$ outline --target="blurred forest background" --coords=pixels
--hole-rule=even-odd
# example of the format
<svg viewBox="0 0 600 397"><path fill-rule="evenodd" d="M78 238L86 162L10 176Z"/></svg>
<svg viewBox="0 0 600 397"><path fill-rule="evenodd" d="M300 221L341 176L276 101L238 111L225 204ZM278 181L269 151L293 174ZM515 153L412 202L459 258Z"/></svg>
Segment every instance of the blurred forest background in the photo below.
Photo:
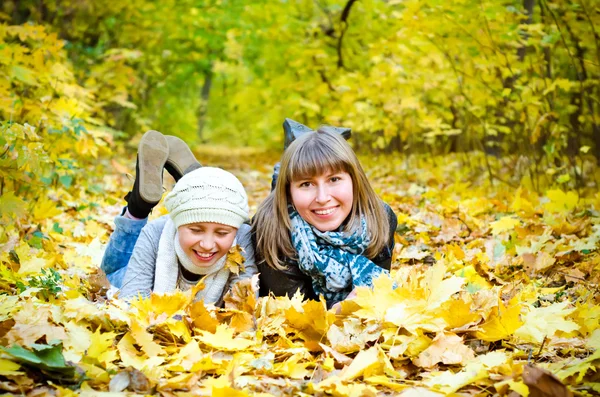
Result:
<svg viewBox="0 0 600 397"><path fill-rule="evenodd" d="M598 188L597 162L600 157L600 7L595 1L497 0L426 1L418 0L327 0L273 1L181 0L116 2L105 0L4 0L0 9L0 137L1 203L17 208L14 197L35 197L50 183L68 188L101 153L113 153L123 143L151 128L181 137L191 144L214 144L281 149L282 143L281 123L286 116L315 128L322 123L352 127L354 148L363 153L400 153L441 162L448 153L462 160L467 173L486 176L492 184L524 185L539 192L557 185L565 189Z"/></svg>

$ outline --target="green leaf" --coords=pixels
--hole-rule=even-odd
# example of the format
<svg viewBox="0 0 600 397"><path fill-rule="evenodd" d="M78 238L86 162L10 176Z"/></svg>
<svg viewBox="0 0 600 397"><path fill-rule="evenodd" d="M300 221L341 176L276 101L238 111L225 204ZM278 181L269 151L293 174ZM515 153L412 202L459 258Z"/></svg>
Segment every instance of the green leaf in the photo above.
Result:
<svg viewBox="0 0 600 397"><path fill-rule="evenodd" d="M9 191L0 196L0 222L5 219L10 220L16 219L23 216L26 210L26 203L20 198L16 196L13 191Z"/></svg>
<svg viewBox="0 0 600 397"><path fill-rule="evenodd" d="M73 178L71 175L64 175L59 177L59 182L66 188L70 188L72 184Z"/></svg>
<svg viewBox="0 0 600 397"><path fill-rule="evenodd" d="M9 348L0 346L3 351L12 356L20 363L52 373L59 374L63 377L65 376L72 377L75 375L75 367L67 364L62 353L62 344L59 343L45 345L41 344L33 344L31 347L34 351L28 350L16 344Z"/></svg>
<svg viewBox="0 0 600 397"><path fill-rule="evenodd" d="M38 85L37 81L35 77L35 72L30 69L16 65L11 66L10 75L11 78L15 78L26 84L31 85Z"/></svg>

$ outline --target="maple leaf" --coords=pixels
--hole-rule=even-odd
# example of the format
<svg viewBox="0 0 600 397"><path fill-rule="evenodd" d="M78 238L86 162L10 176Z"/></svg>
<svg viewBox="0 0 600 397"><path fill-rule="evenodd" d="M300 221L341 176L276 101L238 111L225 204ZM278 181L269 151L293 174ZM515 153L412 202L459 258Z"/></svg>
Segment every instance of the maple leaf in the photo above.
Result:
<svg viewBox="0 0 600 397"><path fill-rule="evenodd" d="M558 213L566 213L572 211L576 207L579 200L579 195L575 192L565 192L559 189L547 191L546 195L550 201L544 204L544 208L548 211Z"/></svg>
<svg viewBox="0 0 600 397"><path fill-rule="evenodd" d="M17 343L26 346L34 344L40 337L45 337L47 341L66 339L67 335L63 327L54 325L51 319L51 305L40 305L30 301L22 302L21 310L14 315L15 324L5 336L9 344Z"/></svg>
<svg viewBox="0 0 600 397"><path fill-rule="evenodd" d="M229 249L225 266L228 269L235 275L239 275L240 271L245 271L244 263L245 259L242 253L244 252L242 247L239 245L234 245Z"/></svg>
<svg viewBox="0 0 600 397"><path fill-rule="evenodd" d="M460 277L452 277L444 279L445 271L446 273L446 265L442 260L438 260L435 265L426 272L423 287L427 293L426 301L428 310L436 309L449 299L453 295L461 290L465 280Z"/></svg>
<svg viewBox="0 0 600 397"><path fill-rule="evenodd" d="M1 358L0 359L0 375L4 376L19 375L21 375L25 373L21 371L17 371L21 368L20 364L17 363L7 359Z"/></svg>
<svg viewBox="0 0 600 397"><path fill-rule="evenodd" d="M170 362L168 368L171 371L195 371L200 370L195 368L195 365L200 362L204 357L204 355L200 348L199 344L196 340L192 340L184 346L175 354L170 357Z"/></svg>
<svg viewBox="0 0 600 397"><path fill-rule="evenodd" d="M71 322L67 322L64 327L67 333L64 343L64 351L63 353L66 359L73 362L79 362L86 353L92 342L91 338L92 334L87 327Z"/></svg>
<svg viewBox="0 0 600 397"><path fill-rule="evenodd" d="M507 338L513 334L523 323L520 319L521 305L518 296L514 296L505 307L501 300L498 301L498 306L494 308L491 315L486 319L484 323L479 326L479 330L475 334L475 336L480 339L491 342Z"/></svg>
<svg viewBox="0 0 600 397"><path fill-rule="evenodd" d="M41 197L36 203L33 209L32 215L33 221L39 222L45 219L54 217L62 213L62 210L57 207L57 203L47 197Z"/></svg>
<svg viewBox="0 0 600 397"><path fill-rule="evenodd" d="M568 332L574 331L579 329L579 325L570 320L566 320L565 317L573 312L576 308L566 308L571 304L567 301L562 302L543 307L536 308L534 307L529 307L529 311L523 317L524 324L515 331L514 335L519 338L527 342L542 343L544 337L553 337L557 331Z"/></svg>
<svg viewBox="0 0 600 397"><path fill-rule="evenodd" d="M203 301L199 301L193 303L186 308L186 310L193 324L197 329L207 331L213 333L216 331L219 321L207 310Z"/></svg>
<svg viewBox="0 0 600 397"><path fill-rule="evenodd" d="M300 335L306 342L310 342L310 348L318 350L318 343L329 328L330 324L334 323L335 315L331 312L327 312L325 301L314 301L310 300L303 303L300 311L293 306L285 311L285 317L289 325L294 329L301 331Z"/></svg>
<svg viewBox="0 0 600 397"><path fill-rule="evenodd" d="M496 236L504 232L513 230L516 226L520 224L519 220L511 217L505 216L497 221L489 223L492 230L492 235Z"/></svg>
<svg viewBox="0 0 600 397"><path fill-rule="evenodd" d="M395 359L400 359L404 356L411 357L416 357L430 345L432 340L421 332L416 335L399 335L394 337L391 343L393 343L389 348L389 357Z"/></svg>
<svg viewBox="0 0 600 397"><path fill-rule="evenodd" d="M478 362L468 364L463 370L456 373L449 371L445 371L432 376L424 382L426 385L441 391L447 395L450 394L466 385L488 378L488 372L483 364Z"/></svg>
<svg viewBox="0 0 600 397"><path fill-rule="evenodd" d="M134 345L137 341L132 337L131 333L127 333L121 339L117 345L117 349L122 363L126 366L130 366L144 372L158 366L164 362L164 357L156 356L148 357L143 354L140 354Z"/></svg>
<svg viewBox="0 0 600 397"><path fill-rule="evenodd" d="M309 364L308 362L304 363L299 363L302 359L302 355L293 355L293 356L281 363L275 364L272 371L274 374L283 375L290 378L295 379L303 379L310 375L310 371L306 368Z"/></svg>
<svg viewBox="0 0 600 397"><path fill-rule="evenodd" d="M464 345L462 338L452 333L439 333L434 339L429 347L421 353L413 362L415 365L426 368L430 368L440 362L444 364L465 364L470 360L474 358L474 353L471 349Z"/></svg>
<svg viewBox="0 0 600 397"><path fill-rule="evenodd" d="M211 392L211 396L216 397L250 397L248 396L250 395L243 391L231 388L232 387L213 387Z"/></svg>
<svg viewBox="0 0 600 397"><path fill-rule="evenodd" d="M478 311L472 309L474 303L470 294L461 294L460 298L447 300L441 307L442 316L450 328L460 328L470 324L474 324L480 320L482 316Z"/></svg>
<svg viewBox="0 0 600 397"><path fill-rule="evenodd" d="M367 350L360 351L349 366L346 367L339 375L331 377L323 381L318 384L319 389L322 389L332 384L337 383L341 380L352 380L362 375L366 371L372 368L381 366L379 359L380 355L379 354L380 351L375 345Z"/></svg>
<svg viewBox="0 0 600 397"><path fill-rule="evenodd" d="M523 371L523 383L528 386L529 392L533 395L550 395L564 397L572 397L573 393L554 375L550 372L541 368L528 364Z"/></svg>
<svg viewBox="0 0 600 397"><path fill-rule="evenodd" d="M256 308L259 284L259 277L257 273L250 278L241 280L234 284L230 290L226 294L224 298L225 304L225 308L229 308L244 311L250 314L253 314Z"/></svg>
<svg viewBox="0 0 600 397"><path fill-rule="evenodd" d="M169 321L177 314L182 314L184 308L190 303L190 297L188 293L177 290L175 292L164 294L151 294L149 298L132 299L129 302L131 310L135 315L136 319L147 326L154 325Z"/></svg>
<svg viewBox="0 0 600 397"><path fill-rule="evenodd" d="M98 360L102 365L106 366L118 358L118 354L116 350L112 349L116 336L116 333L110 332L101 332L101 328L99 326L91 336L91 342L87 352L88 357Z"/></svg>
<svg viewBox="0 0 600 397"><path fill-rule="evenodd" d="M217 349L228 351L233 351L244 350L254 345L256 342L242 338L233 338L234 331L225 324L219 324L214 334L206 331L199 331L200 333L196 338L207 346Z"/></svg>
<svg viewBox="0 0 600 397"><path fill-rule="evenodd" d="M143 328L141 324L137 320L132 320L130 326L130 334L138 345L141 346L142 350L150 357L166 354L161 346L157 343L153 341L153 336Z"/></svg>
<svg viewBox="0 0 600 397"><path fill-rule="evenodd" d="M373 288L361 287L356 289L357 296L352 300L361 308L355 312L355 315L361 318L376 320L383 320L386 312L389 308L398 303L403 301L400 288L394 289L394 280L390 277L383 276L376 278L373 282Z"/></svg>
<svg viewBox="0 0 600 397"><path fill-rule="evenodd" d="M369 330L365 325L363 325L361 320L354 318L347 318L343 323L341 328L334 324L332 324L327 332L327 336L332 348L341 353L347 353L359 351L363 349L366 343L374 341L378 339L381 332L378 328Z"/></svg>
<svg viewBox="0 0 600 397"><path fill-rule="evenodd" d="M6 221L17 219L22 217L26 212L26 203L19 197L17 197L13 191L5 191L0 197L0 223L8 222Z"/></svg>

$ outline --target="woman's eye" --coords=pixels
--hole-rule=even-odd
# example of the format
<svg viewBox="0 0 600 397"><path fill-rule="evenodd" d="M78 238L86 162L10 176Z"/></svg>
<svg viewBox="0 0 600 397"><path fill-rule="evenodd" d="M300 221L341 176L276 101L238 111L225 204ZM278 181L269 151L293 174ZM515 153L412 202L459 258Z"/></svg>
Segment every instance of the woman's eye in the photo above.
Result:
<svg viewBox="0 0 600 397"><path fill-rule="evenodd" d="M310 186L310 182L303 182L298 186L303 187L308 187Z"/></svg>
<svg viewBox="0 0 600 397"><path fill-rule="evenodd" d="M341 180L341 177L337 176L332 177L330 178L331 182L336 182Z"/></svg>

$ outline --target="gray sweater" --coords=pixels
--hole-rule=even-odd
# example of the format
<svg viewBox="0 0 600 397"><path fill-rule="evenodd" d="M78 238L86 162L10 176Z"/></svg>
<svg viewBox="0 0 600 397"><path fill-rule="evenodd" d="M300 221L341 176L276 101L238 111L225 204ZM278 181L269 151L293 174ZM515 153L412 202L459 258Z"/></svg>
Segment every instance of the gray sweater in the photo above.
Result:
<svg viewBox="0 0 600 397"><path fill-rule="evenodd" d="M132 298L140 294L144 297L148 297L153 290L158 249L161 234L168 218L168 214L148 223L142 230L135 246L125 274L120 292L119 297L123 299ZM245 270L237 275L231 273L226 287L225 292L229 290L231 286L240 280L248 278L257 273L257 268L254 261L254 252L250 236L250 226L244 223L238 230L236 237L238 245L243 248L245 260L244 264Z"/></svg>

